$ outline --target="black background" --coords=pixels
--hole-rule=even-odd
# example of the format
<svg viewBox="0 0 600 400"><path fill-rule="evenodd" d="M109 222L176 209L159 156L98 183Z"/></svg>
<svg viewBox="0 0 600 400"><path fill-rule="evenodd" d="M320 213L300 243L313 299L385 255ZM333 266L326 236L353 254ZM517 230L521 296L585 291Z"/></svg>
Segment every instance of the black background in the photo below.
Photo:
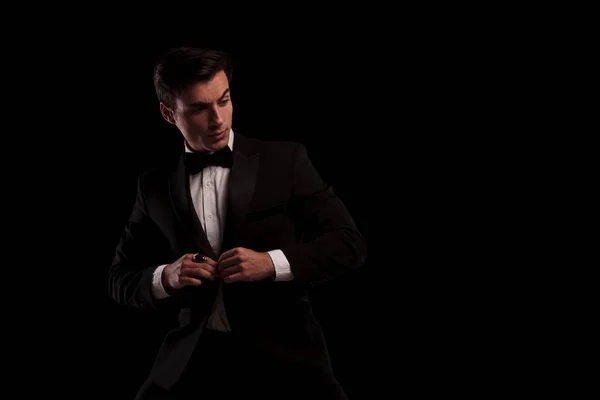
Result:
<svg viewBox="0 0 600 400"><path fill-rule="evenodd" d="M207 45L231 52L235 64L232 85L234 127L254 138L302 141L324 180L331 184L350 210L370 248L366 264L359 270L312 293L313 306L325 331L336 373L352 399L386 398L380 393L464 393L497 378L490 365L498 362L518 327L501 325L507 314L496 307L515 298L518 292L505 289L490 302L495 284L506 277L501 261L514 242L500 230L511 200L501 189L507 183L495 175L500 162L487 169L496 149L503 144L501 119L491 115L485 95L497 82L485 74L486 59L471 56L479 50L479 42L461 49L461 41L438 30L431 38L418 26L399 40L395 23L386 22L389 32L372 32L359 22L341 31L334 26L324 32L313 32L309 23L300 30L278 34L277 29L254 35L228 27L173 32L157 20L141 28L125 23L114 29L110 19L88 29L84 18L62 33L40 31L32 40L5 48L6 85L17 89L14 97L7 96L3 159L15 159L5 171L3 183L6 211L5 224L8 241L5 266L7 344L15 343L13 369L26 377L12 382L19 392L42 389L51 394L78 393L74 398L131 399L148 372L168 323L150 314L117 306L108 296L107 270L133 202L137 175L181 147L180 134L161 118L151 79L155 58L169 46L179 44Z"/></svg>

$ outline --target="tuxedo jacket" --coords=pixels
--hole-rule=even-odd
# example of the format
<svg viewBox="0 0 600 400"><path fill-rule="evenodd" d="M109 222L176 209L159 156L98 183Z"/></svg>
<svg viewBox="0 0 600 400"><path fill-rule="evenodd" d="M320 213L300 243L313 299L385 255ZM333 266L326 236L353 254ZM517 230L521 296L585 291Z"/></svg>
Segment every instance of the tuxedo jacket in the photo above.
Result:
<svg viewBox="0 0 600 400"><path fill-rule="evenodd" d="M366 244L347 209L328 184L323 181L309 159L305 147L300 143L256 140L236 133L233 149L233 160L228 183L228 205L222 251L241 246L257 251L282 250L289 262L294 278L291 282L268 279L258 282L236 282L223 285L223 300L231 329L243 334L264 356L274 360L283 359L320 368L326 373L332 371L321 327L315 319L307 294L311 286L323 283L363 264L366 256ZM109 273L109 288L111 296L120 304L149 309L171 308L178 311L179 326L166 335L149 377L157 384L168 389L181 375L204 328L216 297L217 281L205 281L199 287L186 287L167 299L157 300L152 296L152 275L157 266L173 262L186 253L201 253L217 259L193 208L182 150L181 156L171 166L148 171L139 177L136 197L132 212L121 237Z"/></svg>

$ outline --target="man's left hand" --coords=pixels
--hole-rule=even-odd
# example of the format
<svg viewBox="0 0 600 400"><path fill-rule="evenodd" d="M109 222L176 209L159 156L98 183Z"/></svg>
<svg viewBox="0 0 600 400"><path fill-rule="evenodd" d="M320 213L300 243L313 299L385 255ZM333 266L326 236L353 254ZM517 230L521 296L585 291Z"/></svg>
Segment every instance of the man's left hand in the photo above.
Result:
<svg viewBox="0 0 600 400"><path fill-rule="evenodd" d="M242 247L236 247L225 252L219 257L217 266L218 274L227 283L242 281L258 281L273 277L275 274L275 268L269 254L265 252L258 252Z"/></svg>

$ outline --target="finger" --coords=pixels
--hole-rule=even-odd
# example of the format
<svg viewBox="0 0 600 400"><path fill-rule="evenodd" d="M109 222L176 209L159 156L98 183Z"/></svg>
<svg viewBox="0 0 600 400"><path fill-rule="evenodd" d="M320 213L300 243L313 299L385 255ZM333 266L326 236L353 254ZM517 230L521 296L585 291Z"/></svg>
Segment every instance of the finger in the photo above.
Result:
<svg viewBox="0 0 600 400"><path fill-rule="evenodd" d="M207 256L206 255L206 260L205 260L198 262L195 263L199 264L206 264L215 267L218 265L217 261L214 260Z"/></svg>
<svg viewBox="0 0 600 400"><path fill-rule="evenodd" d="M229 250L228 250L221 254L221 255L218 260L219 263L223 261L236 255L239 255L240 251L243 248L237 247Z"/></svg>
<svg viewBox="0 0 600 400"><path fill-rule="evenodd" d="M224 269L219 272L219 276L222 278L225 278L232 275L233 274L238 273L242 270L241 269L239 265L235 265Z"/></svg>
<svg viewBox="0 0 600 400"><path fill-rule="evenodd" d="M197 263L189 261L182 265L182 271L186 271L189 270L193 271L197 271L201 269L206 271L213 275L217 275L217 269L216 267L206 263Z"/></svg>
<svg viewBox="0 0 600 400"><path fill-rule="evenodd" d="M227 283L231 283L245 280L245 276L241 273L243 272L239 272L232 274L224 278L224 282Z"/></svg>
<svg viewBox="0 0 600 400"><path fill-rule="evenodd" d="M237 264L240 264L242 261L242 255L240 254L235 254L227 258L219 261L218 265L218 269L221 270Z"/></svg>
<svg viewBox="0 0 600 400"><path fill-rule="evenodd" d="M215 266L210 265L206 264L202 264L199 268L203 269L210 273L210 274L214 276L218 275L217 267Z"/></svg>
<svg viewBox="0 0 600 400"><path fill-rule="evenodd" d="M214 268L216 268L218 264L217 263L217 262L209 258L208 257L206 261L201 261L195 262L191 260L192 259L183 261L182 265L188 267L192 266L197 267L203 265L210 266Z"/></svg>
<svg viewBox="0 0 600 400"><path fill-rule="evenodd" d="M197 264L201 264L205 263L216 267L218 262L205 255L197 257L199 261L193 261L194 256L200 253L195 253L193 254L187 254L185 260L192 263Z"/></svg>
<svg viewBox="0 0 600 400"><path fill-rule="evenodd" d="M181 276L190 277L194 277L202 279L213 280L215 276L215 274L209 271L202 267L198 266L189 266L181 269Z"/></svg>
<svg viewBox="0 0 600 400"><path fill-rule="evenodd" d="M183 286L199 286L202 284L202 280L187 276L180 276L179 279L179 283Z"/></svg>

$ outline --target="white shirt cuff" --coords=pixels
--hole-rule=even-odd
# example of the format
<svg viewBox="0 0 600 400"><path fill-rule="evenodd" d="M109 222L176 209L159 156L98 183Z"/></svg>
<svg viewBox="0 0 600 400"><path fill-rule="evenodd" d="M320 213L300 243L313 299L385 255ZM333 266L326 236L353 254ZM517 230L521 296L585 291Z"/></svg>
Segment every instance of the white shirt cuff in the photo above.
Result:
<svg viewBox="0 0 600 400"><path fill-rule="evenodd" d="M267 252L271 258L275 268L275 281L289 281L294 279L289 262L284 254L281 250L274 250Z"/></svg>
<svg viewBox="0 0 600 400"><path fill-rule="evenodd" d="M165 290L162 284L162 270L166 267L167 263L156 268L153 274L152 285L152 293L155 298L159 300L170 296Z"/></svg>

